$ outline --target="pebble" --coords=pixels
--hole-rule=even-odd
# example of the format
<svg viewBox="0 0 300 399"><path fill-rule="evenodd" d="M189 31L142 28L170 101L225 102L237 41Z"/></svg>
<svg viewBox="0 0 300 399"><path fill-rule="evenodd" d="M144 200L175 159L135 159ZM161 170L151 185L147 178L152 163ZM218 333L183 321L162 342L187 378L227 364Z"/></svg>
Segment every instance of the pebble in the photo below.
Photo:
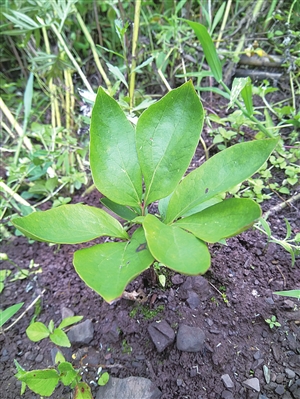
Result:
<svg viewBox="0 0 300 399"><path fill-rule="evenodd" d="M74 312L71 309L64 306L61 309L61 315L62 319L64 319L68 317L72 317L74 316Z"/></svg>
<svg viewBox="0 0 300 399"><path fill-rule="evenodd" d="M229 389L234 388L234 384L231 378L228 374L225 374L221 376L221 380L222 380L225 387L225 388Z"/></svg>
<svg viewBox="0 0 300 399"><path fill-rule="evenodd" d="M195 291L190 290L186 293L188 293L187 304L188 302L189 307L193 310L198 308L200 304L200 300L199 297Z"/></svg>
<svg viewBox="0 0 300 399"><path fill-rule="evenodd" d="M260 351L256 351L253 356L254 359L257 360L261 358L261 352Z"/></svg>
<svg viewBox="0 0 300 399"><path fill-rule="evenodd" d="M83 322L76 325L71 328L67 335L69 339L72 344L87 344L91 342L93 338L94 332L94 328L92 322L88 319Z"/></svg>
<svg viewBox="0 0 300 399"><path fill-rule="evenodd" d="M261 359L258 359L253 362L252 369L254 370L259 367L264 363L264 359L260 358Z"/></svg>
<svg viewBox="0 0 300 399"><path fill-rule="evenodd" d="M154 322L149 325L148 327L148 331L151 338L156 348L159 353L163 352L166 348L167 347L173 343L175 338L175 332L165 320L163 320L159 322Z"/></svg>
<svg viewBox="0 0 300 399"><path fill-rule="evenodd" d="M295 378L295 372L292 370L288 368L286 368L285 371L285 373L288 379L292 379Z"/></svg>
<svg viewBox="0 0 300 399"><path fill-rule="evenodd" d="M248 380L243 381L243 385L247 388L255 390L257 392L261 391L260 390L260 384L258 378L254 377L255 378L246 379Z"/></svg>
<svg viewBox="0 0 300 399"><path fill-rule="evenodd" d="M42 354L41 354L37 355L37 357L35 359L35 360L37 363L41 363L42 362L44 358Z"/></svg>
<svg viewBox="0 0 300 399"><path fill-rule="evenodd" d="M198 352L204 349L205 342L205 334L203 330L197 327L192 327L182 324L181 324L178 329L176 345L178 350L182 351L191 352Z"/></svg>
<svg viewBox="0 0 300 399"><path fill-rule="evenodd" d="M275 390L275 394L276 393L279 395L283 395L285 391L285 389L283 385L278 385Z"/></svg>
<svg viewBox="0 0 300 399"><path fill-rule="evenodd" d="M222 393L222 394L221 398L224 399L234 399L233 393L227 390L224 390Z"/></svg>
<svg viewBox="0 0 300 399"><path fill-rule="evenodd" d="M278 374L276 377L276 383L281 384L284 380L285 376L282 374Z"/></svg>

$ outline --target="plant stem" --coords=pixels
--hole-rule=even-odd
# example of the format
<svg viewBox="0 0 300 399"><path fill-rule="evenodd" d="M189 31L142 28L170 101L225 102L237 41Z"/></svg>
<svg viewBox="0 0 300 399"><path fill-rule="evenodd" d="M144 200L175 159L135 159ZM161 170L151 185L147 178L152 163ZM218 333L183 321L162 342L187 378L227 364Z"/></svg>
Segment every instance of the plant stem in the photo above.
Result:
<svg viewBox="0 0 300 399"><path fill-rule="evenodd" d="M100 74L105 82L106 85L109 91L111 91L112 87L111 83L102 66L99 58L95 44L83 20L77 9L74 6L75 10L75 14L78 22L85 36L85 37L90 45L93 55L95 63L98 69ZM140 4L140 1L136 2Z"/></svg>
<svg viewBox="0 0 300 399"><path fill-rule="evenodd" d="M139 27L140 16L141 6L141 1L136 1L135 5L134 26L133 36L132 47L132 57L131 64L130 81L129 90L130 104L130 108L132 109L134 105L134 96L135 82L135 78L136 72L135 74L136 62L136 51L138 39Z"/></svg>
<svg viewBox="0 0 300 399"><path fill-rule="evenodd" d="M52 22L51 27L53 31L57 37L64 50L73 64L74 67L80 76L82 80L89 92L94 93L94 92L91 86L80 67L72 54L69 49L65 41L60 33L54 24Z"/></svg>

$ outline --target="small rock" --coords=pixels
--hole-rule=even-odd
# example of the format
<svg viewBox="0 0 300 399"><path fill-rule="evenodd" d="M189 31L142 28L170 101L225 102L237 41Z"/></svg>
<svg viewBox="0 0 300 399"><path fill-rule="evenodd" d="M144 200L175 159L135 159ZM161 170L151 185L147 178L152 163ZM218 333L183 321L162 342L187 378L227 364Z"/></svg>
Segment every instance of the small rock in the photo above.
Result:
<svg viewBox="0 0 300 399"><path fill-rule="evenodd" d="M260 351L256 351L253 356L254 359L257 360L261 358L261 352Z"/></svg>
<svg viewBox="0 0 300 399"><path fill-rule="evenodd" d="M264 359L260 359L262 358L255 360L252 366L253 371L254 370L261 366L264 362Z"/></svg>
<svg viewBox="0 0 300 399"><path fill-rule="evenodd" d="M259 394L259 395L258 399L268 399L268 397L263 394Z"/></svg>
<svg viewBox="0 0 300 399"><path fill-rule="evenodd" d="M171 278L172 283L175 285L179 285L183 283L184 281L183 277L181 275L177 274L175 275Z"/></svg>
<svg viewBox="0 0 300 399"><path fill-rule="evenodd" d="M205 333L200 328L196 327L192 327L182 324L181 324L178 331L177 336L177 342L176 342L178 351L179 350L189 352L197 352L203 350L205 342Z"/></svg>
<svg viewBox="0 0 300 399"><path fill-rule="evenodd" d="M269 384L271 380L271 378L270 371L266 365L263 366L263 371L266 383Z"/></svg>
<svg viewBox="0 0 300 399"><path fill-rule="evenodd" d="M285 392L282 398L283 399L293 399L290 393L289 392Z"/></svg>
<svg viewBox="0 0 300 399"><path fill-rule="evenodd" d="M275 394L276 393L279 395L283 395L285 391L285 389L283 385L278 385L275 390Z"/></svg>
<svg viewBox="0 0 300 399"><path fill-rule="evenodd" d="M275 345L272 345L272 350L275 360L278 362L280 358L280 352L279 348Z"/></svg>
<svg viewBox="0 0 300 399"><path fill-rule="evenodd" d="M44 355L40 354L36 356L38 357L35 358L35 362L40 363L42 362L44 357L42 356Z"/></svg>
<svg viewBox="0 0 300 399"><path fill-rule="evenodd" d="M286 375L288 379L292 379L295 378L295 372L292 370L288 368L286 368L285 371Z"/></svg>
<svg viewBox="0 0 300 399"><path fill-rule="evenodd" d="M148 331L152 340L155 345L158 352L162 352L165 348L173 343L175 338L175 334L173 330L166 321L163 320L158 323L159 322L154 322L149 325L148 327Z"/></svg>
<svg viewBox="0 0 300 399"><path fill-rule="evenodd" d="M180 378L176 380L176 383L178 387L183 385L183 379Z"/></svg>
<svg viewBox="0 0 300 399"><path fill-rule="evenodd" d="M160 399L162 393L150 380L142 377L130 377L122 379L111 377L105 386L99 387L97 392L96 399L113 399L117 398L128 399Z"/></svg>
<svg viewBox="0 0 300 399"><path fill-rule="evenodd" d="M243 380L243 385L247 388L255 390L257 392L261 391L260 390L260 384L258 378L254 378L256 377L248 379L244 381Z"/></svg>
<svg viewBox="0 0 300 399"><path fill-rule="evenodd" d="M281 384L284 380L285 376L282 374L278 374L276 377L276 383Z"/></svg>
<svg viewBox="0 0 300 399"><path fill-rule="evenodd" d="M81 323L76 325L71 328L67 335L69 339L72 344L87 344L92 341L94 333L94 328L92 322L88 319Z"/></svg>
<svg viewBox="0 0 300 399"><path fill-rule="evenodd" d="M225 387L225 388L229 389L234 388L234 384L232 380L228 374L225 374L221 376L221 380L222 380Z"/></svg>
<svg viewBox="0 0 300 399"><path fill-rule="evenodd" d="M200 300L199 297L196 292L192 291L188 291L188 295L187 302L190 308L192 309L196 309L198 308L200 304Z"/></svg>
<svg viewBox="0 0 300 399"><path fill-rule="evenodd" d="M224 390L222 393L222 394L221 398L224 399L234 399L233 393L227 390Z"/></svg>
<svg viewBox="0 0 300 399"><path fill-rule="evenodd" d="M295 304L292 300L288 299L287 299L283 301L283 307L288 310L293 310L295 308Z"/></svg>
<svg viewBox="0 0 300 399"><path fill-rule="evenodd" d="M74 312L70 309L66 307L63 306L61 309L61 313L62 319L64 319L68 317L72 317L74 316Z"/></svg>

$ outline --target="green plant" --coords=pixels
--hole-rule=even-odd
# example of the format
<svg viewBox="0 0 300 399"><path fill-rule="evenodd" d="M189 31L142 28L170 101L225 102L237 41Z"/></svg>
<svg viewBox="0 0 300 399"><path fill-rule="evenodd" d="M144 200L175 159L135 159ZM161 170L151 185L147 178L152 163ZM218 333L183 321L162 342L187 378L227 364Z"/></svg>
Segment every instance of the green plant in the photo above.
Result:
<svg viewBox="0 0 300 399"><path fill-rule="evenodd" d="M274 294L282 296L284 296L296 298L299 300L300 300L300 289L296 290L292 290L280 291L274 292Z"/></svg>
<svg viewBox="0 0 300 399"><path fill-rule="evenodd" d="M21 391L22 395L25 391L27 386L34 392L42 396L51 396L59 382L60 382L74 390L74 399L92 399L91 391L88 385L81 381L81 377L80 370L76 370L71 363L66 361L61 351L58 351L55 358L55 364L58 368L51 368L39 370L26 371L15 359L15 365L17 369L17 373L15 377L22 382ZM63 329L72 325L80 321L83 316L75 316L64 318L57 328L54 328L54 322L50 320L48 327L44 324L40 322L36 322L30 325L26 330L26 334L31 341L37 342L45 338L49 337L52 342L59 346L66 347L70 347L70 343L68 338ZM109 378L103 373L100 385L105 385Z"/></svg>
<svg viewBox="0 0 300 399"><path fill-rule="evenodd" d="M281 325L277 320L275 315L272 315L271 318L265 319L265 322L269 325L270 329L273 329L275 327L281 327Z"/></svg>
<svg viewBox="0 0 300 399"><path fill-rule="evenodd" d="M16 304L9 307L2 311L1 309L0 312L0 330L4 323L5 323L18 312L19 309L23 306L24 302L22 302L17 304Z"/></svg>
<svg viewBox="0 0 300 399"><path fill-rule="evenodd" d="M93 179L97 188L106 198L102 200L103 204L127 222L126 228L104 210L80 204L62 206L43 212L35 212L23 218L16 218L11 222L25 235L39 241L74 244L88 241L101 236L117 237L118 242L110 242L75 251L73 264L79 276L108 302L120 297L129 281L146 269L156 260L174 271L194 275L205 273L210 265L210 254L204 242L213 243L241 232L249 227L261 214L260 208L253 200L230 198L223 200L224 193L256 172L267 159L277 144L278 139L265 139L237 144L219 153L182 179L191 160L200 137L204 117L202 105L190 81L169 93L157 103L150 106L139 118L135 130L116 102L100 88L98 92L92 115L90 153L90 161ZM149 205L158 200L158 213L156 217L148 212Z"/></svg>
<svg viewBox="0 0 300 399"><path fill-rule="evenodd" d="M70 347L71 345L69 340L66 334L63 329L72 325L82 320L83 316L74 316L72 317L68 317L62 320L62 321L57 328L54 328L54 323L52 319L49 323L47 327L43 322L35 322L29 325L30 326L26 329L26 333L29 339L34 342L37 342L45 338L49 337L50 340L57 345L64 347Z"/></svg>

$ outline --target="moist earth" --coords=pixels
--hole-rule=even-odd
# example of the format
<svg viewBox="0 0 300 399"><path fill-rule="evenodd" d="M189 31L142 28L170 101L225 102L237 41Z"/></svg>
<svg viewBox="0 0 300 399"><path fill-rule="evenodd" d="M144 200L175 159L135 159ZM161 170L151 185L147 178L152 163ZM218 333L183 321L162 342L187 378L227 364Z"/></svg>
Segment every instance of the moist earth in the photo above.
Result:
<svg viewBox="0 0 300 399"><path fill-rule="evenodd" d="M47 324L52 319L56 326L68 314L83 315L83 321L90 320L94 330L90 343L73 344L70 349L62 349L66 359L82 370L82 379L90 385L95 399L97 392L97 372L109 371L110 377L124 378L132 376L149 378L161 392L161 399L187 398L192 399L248 398L255 399L300 399L300 302L296 299L273 295L274 291L300 288L300 270L299 257L292 268L290 254L274 243L267 244L266 237L256 230L252 229L226 241L228 246L218 244L210 245L212 264L210 270L203 276L182 276L166 269L167 283L165 289L160 285L154 271L150 269L129 284L127 292L141 292L136 300L121 299L112 304L107 303L80 280L72 265L72 255L79 246L66 245L59 247L37 242L31 243L24 237L13 237L9 241L1 243L0 251L5 253L21 268L27 268L31 260L42 268L42 273L33 273L26 279L7 282L0 297L2 309L21 301L25 302L22 310L27 308L40 293L40 312L36 319ZM27 370L52 367L56 346L46 339L37 343L31 342L24 332L33 318L36 307L32 306L17 323L0 335L0 357L1 399L19 399L21 383L14 377L15 372L14 359ZM273 234L278 238L285 238L285 217L290 221L293 234L299 232L300 220L299 202L286 207L279 213L271 213L268 219ZM73 201L98 206L100 194L95 191L84 197L74 197ZM50 398L71 398L72 394L69 388L59 385ZM199 330L202 341L195 352L186 351L190 339L199 337ZM159 328L165 332L166 346L157 342L155 335ZM275 316L281 326L271 328L264 320ZM23 398L33 399L40 398L27 388ZM264 212L278 201L274 199L262 205ZM17 269L7 262L1 262L1 269ZM180 327L185 331L178 345L178 335ZM4 325L5 330L16 317Z"/></svg>

